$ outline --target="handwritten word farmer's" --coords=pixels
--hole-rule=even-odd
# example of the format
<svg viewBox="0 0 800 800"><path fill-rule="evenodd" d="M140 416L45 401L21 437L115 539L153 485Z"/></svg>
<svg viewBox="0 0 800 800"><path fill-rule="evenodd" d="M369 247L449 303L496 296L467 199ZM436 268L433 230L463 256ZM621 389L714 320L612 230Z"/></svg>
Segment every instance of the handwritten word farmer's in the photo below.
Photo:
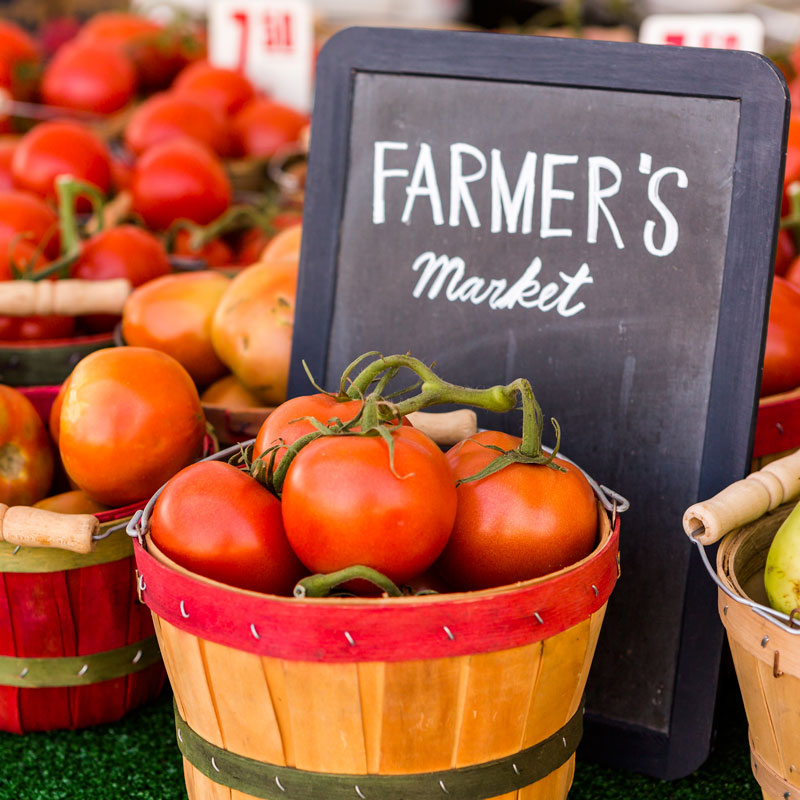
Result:
<svg viewBox="0 0 800 800"><path fill-rule="evenodd" d="M398 221L410 225L413 212L429 214L435 226L459 227L465 222L474 229L487 226L491 233L532 234L536 224L539 239L585 237L586 243L596 244L602 223L620 251L626 247L608 200L619 193L623 176L619 164L605 156L585 157L587 211L585 225L579 230L553 222L554 201L572 202L576 192L559 187L556 172L580 165L581 157L573 154L544 153L540 161L538 153L527 151L512 191L500 149L491 149L488 155L467 142L449 145L449 203L444 205L431 145L421 142L415 155L404 141L375 141L373 155L372 224L379 225L387 223L386 194L402 185L406 199ZM559 281L543 283L539 280L543 262L535 256L516 281L468 274L464 259L425 251L414 260L410 268L419 275L412 296L434 299L441 295L449 301L488 305L491 309L536 308L568 317L581 312L586 306L577 296L582 287L594 283L588 263L583 262L572 275L558 271ZM685 170L668 165L654 171L650 154L639 154L639 172L648 176L647 197L653 216L645 221L640 241L648 254L661 258L670 255L677 246L680 232L677 219L660 196L661 182L668 178L683 190L689 185ZM488 177L490 201L488 218L480 218L470 187ZM534 221L534 209L538 188L538 216Z"/></svg>

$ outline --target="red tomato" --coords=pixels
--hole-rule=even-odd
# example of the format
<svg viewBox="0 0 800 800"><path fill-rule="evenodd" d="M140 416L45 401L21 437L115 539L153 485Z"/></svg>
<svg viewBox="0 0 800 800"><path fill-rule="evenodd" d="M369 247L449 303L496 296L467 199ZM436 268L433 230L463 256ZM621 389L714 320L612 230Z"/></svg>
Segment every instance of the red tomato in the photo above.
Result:
<svg viewBox="0 0 800 800"><path fill-rule="evenodd" d="M0 280L8 280L13 278L12 267L12 261L19 269L26 270L32 268L37 271L46 265L46 261L35 245L31 242L6 231L0 234Z"/></svg>
<svg viewBox="0 0 800 800"><path fill-rule="evenodd" d="M136 90L136 74L132 61L115 47L99 42L86 41L79 38L64 45L56 53L45 69L41 80L41 92L43 100L50 105L101 114L107 114L118 110L130 102Z"/></svg>
<svg viewBox="0 0 800 800"><path fill-rule="evenodd" d="M50 442L41 419L31 402L20 392L10 386L0 385L0 502L9 505L30 505L45 497L51 485L54 471L54 458Z"/></svg>
<svg viewBox="0 0 800 800"><path fill-rule="evenodd" d="M205 433L205 419L195 385L183 367L172 357L152 349L133 347L115 347L95 351L80 361L70 375L63 399L59 423L59 447L66 473L74 483L96 501L115 508L148 498L175 473L199 457Z"/></svg>
<svg viewBox="0 0 800 800"><path fill-rule="evenodd" d="M776 248L775 273L777 275L784 276L789 268L796 255L796 251L794 241L792 235L788 229L781 229L778 234Z"/></svg>
<svg viewBox="0 0 800 800"><path fill-rule="evenodd" d="M139 154L157 143L178 137L187 136L201 142L221 156L228 155L231 149L231 135L225 118L199 99L192 96L182 96L174 92L164 92L152 96L141 104L134 112L127 124L124 133L125 144L134 154Z"/></svg>
<svg viewBox="0 0 800 800"><path fill-rule="evenodd" d="M11 166L13 155L18 141L16 138L0 139L0 190L5 191L14 188L14 184Z"/></svg>
<svg viewBox="0 0 800 800"><path fill-rule="evenodd" d="M173 246L173 254L182 257L200 260L210 267L223 267L232 265L235 260L233 252L226 242L219 238L211 240L198 249L191 248L191 234L187 229L182 229L177 232Z"/></svg>
<svg viewBox="0 0 800 800"><path fill-rule="evenodd" d="M135 287L161 276L169 274L171 268L164 246L155 235L137 226L126 224L100 231L84 242L78 261L72 266L71 277L90 280L102 280L112 278L126 278ZM119 315L98 314L84 316L83 321L90 331L101 332L112 330L120 319Z"/></svg>
<svg viewBox="0 0 800 800"><path fill-rule="evenodd" d="M207 147L188 138L179 138L159 143L148 149L136 162L132 179L133 210L141 215L149 227L164 231L176 219L186 219L206 225L223 213L230 205L232 194L230 182L220 161Z"/></svg>
<svg viewBox="0 0 800 800"><path fill-rule="evenodd" d="M170 267L166 251L161 241L154 235L142 228L131 224L124 224L116 227L105 229L94 235L83 243L80 257L71 270L71 277L90 280L99 280L113 278L127 278L133 286L138 286L157 277L168 274Z"/></svg>
<svg viewBox="0 0 800 800"><path fill-rule="evenodd" d="M282 525L280 501L253 478L228 463L212 461L191 465L170 479L155 504L151 524L151 535L155 544L165 555L190 571L235 587L280 595L290 595L296 582L306 574L289 545Z"/></svg>
<svg viewBox="0 0 800 800"><path fill-rule="evenodd" d="M20 317L0 316L0 341L48 340L68 338L73 335L75 327L75 318L70 316L53 315L49 316L38 316Z"/></svg>
<svg viewBox="0 0 800 800"><path fill-rule="evenodd" d="M48 242L43 251L49 258L56 258L59 253L58 218L50 206L39 197L26 191L8 190L0 192L0 235L3 239L26 233L25 240L37 247L44 241Z"/></svg>
<svg viewBox="0 0 800 800"><path fill-rule="evenodd" d="M484 479L460 484L457 489L458 507L452 534L435 568L450 585L459 590L474 590L505 585L538 577L558 570L578 561L592 552L597 539L598 522L595 496L585 476L574 466L560 459L555 461L569 471L563 473L542 465L512 464ZM457 481L478 473L499 454L480 445L492 444L507 450L516 448L521 442L520 438L488 430L454 446L446 455Z"/></svg>
<svg viewBox="0 0 800 800"><path fill-rule="evenodd" d="M20 99L26 99L32 94L35 83L35 76L41 56L39 49L34 39L23 29L11 21L0 19L0 63L2 67L0 71L0 86L10 91L13 97Z"/></svg>
<svg viewBox="0 0 800 800"><path fill-rule="evenodd" d="M235 260L237 264L247 266L257 262L271 238L265 231L260 228L250 228L243 232L239 239L236 251Z"/></svg>
<svg viewBox="0 0 800 800"><path fill-rule="evenodd" d="M75 17L63 16L49 19L45 21L39 30L38 38L46 57L51 57L63 45L77 36L81 30L81 22Z"/></svg>
<svg viewBox="0 0 800 800"><path fill-rule="evenodd" d="M784 175L784 186L785 188L794 181L800 180L800 114L795 113L790 117Z"/></svg>
<svg viewBox="0 0 800 800"><path fill-rule="evenodd" d="M453 476L445 457L423 433L411 427L401 427L392 432L394 443L394 474L391 469L388 445L380 436L327 436L311 442L298 453L287 472L282 495L283 522L290 544L302 562L313 572L330 572L354 565L373 567L397 583L404 583L423 573L437 558L449 538L456 512L456 493Z"/></svg>
<svg viewBox="0 0 800 800"><path fill-rule="evenodd" d="M161 89L169 85L175 76L188 62L204 53L204 46L187 28L167 27L145 16L122 11L108 11L93 15L85 24L80 33L80 39L103 42L115 46L133 60L141 87L150 90Z"/></svg>
<svg viewBox="0 0 800 800"><path fill-rule="evenodd" d="M226 373L228 369L217 357L211 343L211 321L217 305L230 280L219 272L197 271L162 276L136 289L127 299L122 316L122 334L128 344L156 349L169 354L181 363L198 385L206 386Z"/></svg>
<svg viewBox="0 0 800 800"><path fill-rule="evenodd" d="M800 288L783 278L776 276L773 281L761 386L760 393L762 397L788 391L800 386Z"/></svg>
<svg viewBox="0 0 800 800"><path fill-rule="evenodd" d="M300 396L287 400L276 407L266 418L259 429L254 446L254 457L258 457L275 445L282 443L289 446L301 437L315 430L314 425L305 418L310 416L324 424L336 418L345 423L353 419L361 409L363 403L359 400L338 401L322 392L314 395ZM276 452L275 466L282 460L286 449L282 448ZM266 455L265 462L270 459Z"/></svg>
<svg viewBox="0 0 800 800"><path fill-rule="evenodd" d="M78 123L66 121L60 122L52 121L38 124L20 139L12 160L12 172L16 186L50 199L55 199L55 178L63 173L95 185L104 195L108 193L111 183L111 165L109 153L102 139L90 129ZM78 203L78 209L85 210L89 206Z"/></svg>
<svg viewBox="0 0 800 800"><path fill-rule="evenodd" d="M173 84L173 89L180 94L189 95L199 99L208 107L224 115L234 114L255 96L255 91L251 82L240 72L230 69L215 66L206 61L197 61L184 69L176 78Z"/></svg>
<svg viewBox="0 0 800 800"><path fill-rule="evenodd" d="M272 156L283 146L297 141L301 132L309 122L308 116L287 106L267 98L256 98L241 109L234 119L233 128L242 155L249 157L263 158Z"/></svg>

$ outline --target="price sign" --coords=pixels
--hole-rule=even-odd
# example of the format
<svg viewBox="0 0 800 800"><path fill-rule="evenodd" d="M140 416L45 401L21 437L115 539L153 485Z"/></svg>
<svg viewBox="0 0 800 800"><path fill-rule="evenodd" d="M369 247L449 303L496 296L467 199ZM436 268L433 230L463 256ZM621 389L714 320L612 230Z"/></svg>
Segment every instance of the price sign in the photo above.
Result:
<svg viewBox="0 0 800 800"><path fill-rule="evenodd" d="M259 87L281 102L303 111L310 111L312 96L313 44L312 14L309 4L300 0L235 0L218 0L211 4L209 11L209 57L211 62L220 66L242 71Z"/></svg>
<svg viewBox="0 0 800 800"><path fill-rule="evenodd" d="M753 14L656 14L646 18L640 27L639 42L645 43L762 52L764 44L764 25L761 19Z"/></svg>

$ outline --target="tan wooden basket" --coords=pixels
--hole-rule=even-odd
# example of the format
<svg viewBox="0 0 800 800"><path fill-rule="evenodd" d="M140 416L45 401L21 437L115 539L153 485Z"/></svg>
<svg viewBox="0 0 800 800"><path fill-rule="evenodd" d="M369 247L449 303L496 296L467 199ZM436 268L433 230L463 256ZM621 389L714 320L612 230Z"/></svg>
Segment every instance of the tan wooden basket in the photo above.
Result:
<svg viewBox="0 0 800 800"><path fill-rule="evenodd" d="M582 695L610 593L618 576L618 516L612 529L606 509L599 505L598 543L594 552L580 563L539 579L486 591L394 598L283 598L231 588L188 572L160 553L147 536L147 517L154 500L127 528L138 543L135 547L142 599L151 608L163 657L175 696L177 738L183 755L187 791L191 800L322 799L412 798L422 800L452 796L466 799L564 800L572 782L577 744L581 734Z"/></svg>
<svg viewBox="0 0 800 800"><path fill-rule="evenodd" d="M718 606L721 620L725 628L748 720L752 770L766 800L785 800L800 797L800 613L791 617L769 608L764 584L764 570L767 553L778 528L794 507L800 494L800 450L770 464L729 487L712 499L686 510L684 528L698 546L706 566L718 586ZM711 566L702 547L720 539L715 571Z"/></svg>

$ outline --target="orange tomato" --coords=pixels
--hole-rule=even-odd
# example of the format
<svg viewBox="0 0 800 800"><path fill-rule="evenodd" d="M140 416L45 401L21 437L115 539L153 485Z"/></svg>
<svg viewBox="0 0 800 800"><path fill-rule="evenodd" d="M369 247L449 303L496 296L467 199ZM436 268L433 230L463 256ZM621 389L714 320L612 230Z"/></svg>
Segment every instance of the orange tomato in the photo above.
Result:
<svg viewBox="0 0 800 800"><path fill-rule="evenodd" d="M231 281L219 272L199 271L166 275L151 281L134 290L125 303L122 318L122 334L127 344L155 349L170 355L183 365L197 384L206 385L225 374L227 369L217 356L211 343L211 321L217 306Z"/></svg>
<svg viewBox="0 0 800 800"><path fill-rule="evenodd" d="M51 406L48 421L50 435L57 447L59 442L60 420L60 415L64 397L69 381L69 375L62 384Z"/></svg>
<svg viewBox="0 0 800 800"><path fill-rule="evenodd" d="M299 263L302 232L302 224L298 223L287 228L274 236L264 248L259 257L258 261L278 261L287 260Z"/></svg>
<svg viewBox="0 0 800 800"><path fill-rule="evenodd" d="M265 405L276 405L286 400L297 282L297 266L294 262L261 262L244 269L231 281L216 310L212 323L212 344L218 356L241 382L256 394Z"/></svg>
<svg viewBox="0 0 800 800"><path fill-rule="evenodd" d="M46 495L52 482L54 469L54 457L51 445L41 418L32 403L19 390L0 384L0 502L9 505L31 505Z"/></svg>
<svg viewBox="0 0 800 800"><path fill-rule="evenodd" d="M175 473L199 457L205 433L205 419L196 388L189 374L173 357L159 351L138 347L117 347L95 351L80 361L71 374L64 394L59 423L59 449L66 472L75 484L94 500L112 507L119 507L148 498Z"/></svg>
<svg viewBox="0 0 800 800"><path fill-rule="evenodd" d="M223 406L230 409L261 408L261 400L238 380L234 375L226 375L208 386L201 395L201 401L205 404Z"/></svg>
<svg viewBox="0 0 800 800"><path fill-rule="evenodd" d="M92 500L86 493L80 490L72 490L47 497L35 503L34 507L66 514L94 514L109 510L109 507Z"/></svg>

